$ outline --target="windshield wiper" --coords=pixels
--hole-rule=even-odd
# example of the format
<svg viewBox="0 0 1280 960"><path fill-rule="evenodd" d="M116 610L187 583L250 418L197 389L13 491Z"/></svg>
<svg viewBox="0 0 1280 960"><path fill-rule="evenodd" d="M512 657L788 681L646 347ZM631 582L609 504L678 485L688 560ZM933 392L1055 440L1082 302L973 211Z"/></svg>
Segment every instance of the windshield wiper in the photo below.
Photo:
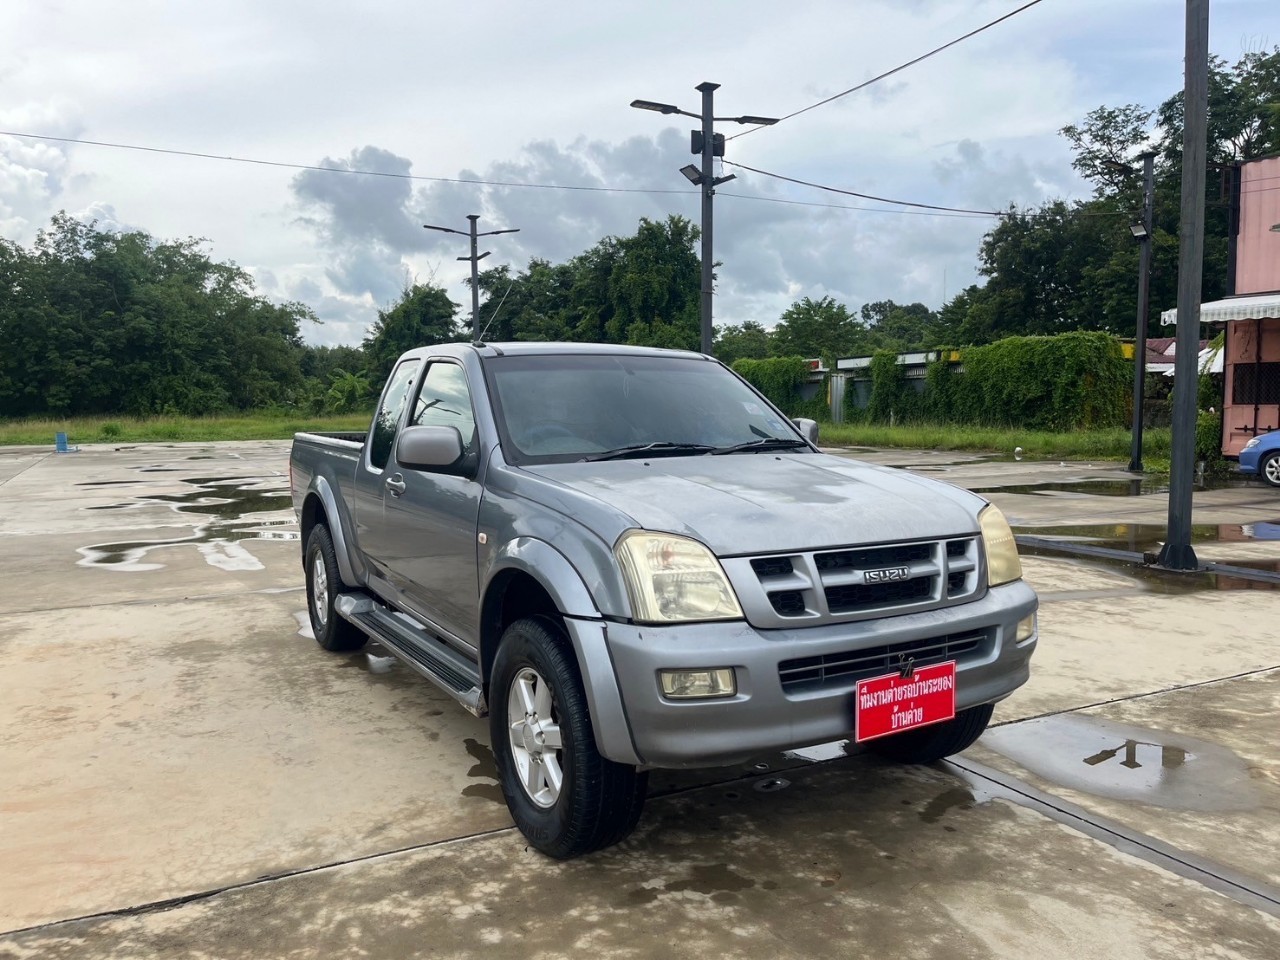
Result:
<svg viewBox="0 0 1280 960"><path fill-rule="evenodd" d="M649 455L677 455L685 453L705 454L712 452L719 452L714 445L694 443L679 443L664 441L650 442L652 443L630 445L583 457L581 462L619 459Z"/></svg>
<svg viewBox="0 0 1280 960"><path fill-rule="evenodd" d="M793 438L773 437L762 437L762 438L729 446L717 448L712 451L712 455L722 455L740 452L750 452L779 449L808 448L809 444L803 440Z"/></svg>

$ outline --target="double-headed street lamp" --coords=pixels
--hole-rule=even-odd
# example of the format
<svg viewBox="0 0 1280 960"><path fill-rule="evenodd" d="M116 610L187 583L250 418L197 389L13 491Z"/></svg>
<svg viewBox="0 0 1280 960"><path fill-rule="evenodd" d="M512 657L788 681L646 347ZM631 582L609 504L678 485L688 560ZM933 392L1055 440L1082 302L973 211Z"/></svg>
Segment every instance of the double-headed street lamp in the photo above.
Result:
<svg viewBox="0 0 1280 960"><path fill-rule="evenodd" d="M719 84L705 82L695 87L702 95L702 113L692 113L673 105L644 100L632 100L630 107L666 114L677 114L701 120L701 129L692 130L691 153L701 154L701 167L689 164L679 170L692 184L702 187L701 259L701 298L700 303L701 351L709 356L712 352L713 330L713 199L716 186L735 178L733 174L715 178L712 171L713 157L724 155L724 137L713 132L714 121L759 125L771 125L777 123L778 119L748 115L717 118L713 116L713 95Z"/></svg>
<svg viewBox="0 0 1280 960"><path fill-rule="evenodd" d="M427 224L422 225L427 229L470 237L470 255L455 258L459 260L469 260L471 264L471 277L473 342L479 342L481 337L479 316L478 261L489 255L488 251L482 254L477 253L477 237L519 232L519 228L503 229L477 233L477 223L480 215L468 215L469 231L465 232L451 228Z"/></svg>

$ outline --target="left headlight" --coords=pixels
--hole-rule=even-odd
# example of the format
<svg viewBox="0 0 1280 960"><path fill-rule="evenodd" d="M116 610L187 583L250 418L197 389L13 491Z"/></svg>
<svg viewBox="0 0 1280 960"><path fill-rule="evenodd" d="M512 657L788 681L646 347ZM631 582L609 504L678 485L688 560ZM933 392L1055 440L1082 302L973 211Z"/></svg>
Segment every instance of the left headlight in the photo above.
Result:
<svg viewBox="0 0 1280 960"><path fill-rule="evenodd" d="M1254 437L1247 441L1243 448L1245 450L1250 449L1258 445L1261 441L1261 437Z"/></svg>
<svg viewBox="0 0 1280 960"><path fill-rule="evenodd" d="M624 576L635 621L659 623L740 619L744 615L721 564L704 544L688 538L667 534L633 531L623 536L613 550Z"/></svg>
<svg viewBox="0 0 1280 960"><path fill-rule="evenodd" d="M989 586L995 586L1020 579L1022 575L1022 568L1012 530L1002 512L994 505L987 505L978 516L986 554Z"/></svg>

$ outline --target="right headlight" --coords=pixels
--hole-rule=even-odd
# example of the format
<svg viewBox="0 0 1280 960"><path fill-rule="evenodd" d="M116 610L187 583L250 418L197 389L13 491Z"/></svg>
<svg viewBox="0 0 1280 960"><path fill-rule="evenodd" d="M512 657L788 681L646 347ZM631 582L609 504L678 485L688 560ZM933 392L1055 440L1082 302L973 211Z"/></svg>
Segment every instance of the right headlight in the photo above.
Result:
<svg viewBox="0 0 1280 960"><path fill-rule="evenodd" d="M1255 437L1246 442L1243 449L1246 450L1250 449L1256 446L1261 442L1261 438Z"/></svg>
<svg viewBox="0 0 1280 960"><path fill-rule="evenodd" d="M995 586L1020 579L1022 575L1022 568L1012 530L1000 509L992 504L984 508L979 515L979 523L983 539L987 563L989 586Z"/></svg>
<svg viewBox="0 0 1280 960"><path fill-rule="evenodd" d="M665 623L738 619L744 615L720 563L704 544L686 537L637 530L624 535L615 546L614 552L624 576L635 621L650 623Z"/></svg>

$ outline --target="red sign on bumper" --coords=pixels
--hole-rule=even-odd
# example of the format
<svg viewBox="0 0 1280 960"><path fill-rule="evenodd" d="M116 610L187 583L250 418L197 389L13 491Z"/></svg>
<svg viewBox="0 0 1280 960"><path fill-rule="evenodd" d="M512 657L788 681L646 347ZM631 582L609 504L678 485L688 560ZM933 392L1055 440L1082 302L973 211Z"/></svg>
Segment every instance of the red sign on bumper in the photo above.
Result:
<svg viewBox="0 0 1280 960"><path fill-rule="evenodd" d="M918 668L910 678L903 678L899 673L858 681L855 693L855 742L861 742L952 719L955 715L955 696L956 662L951 662Z"/></svg>

